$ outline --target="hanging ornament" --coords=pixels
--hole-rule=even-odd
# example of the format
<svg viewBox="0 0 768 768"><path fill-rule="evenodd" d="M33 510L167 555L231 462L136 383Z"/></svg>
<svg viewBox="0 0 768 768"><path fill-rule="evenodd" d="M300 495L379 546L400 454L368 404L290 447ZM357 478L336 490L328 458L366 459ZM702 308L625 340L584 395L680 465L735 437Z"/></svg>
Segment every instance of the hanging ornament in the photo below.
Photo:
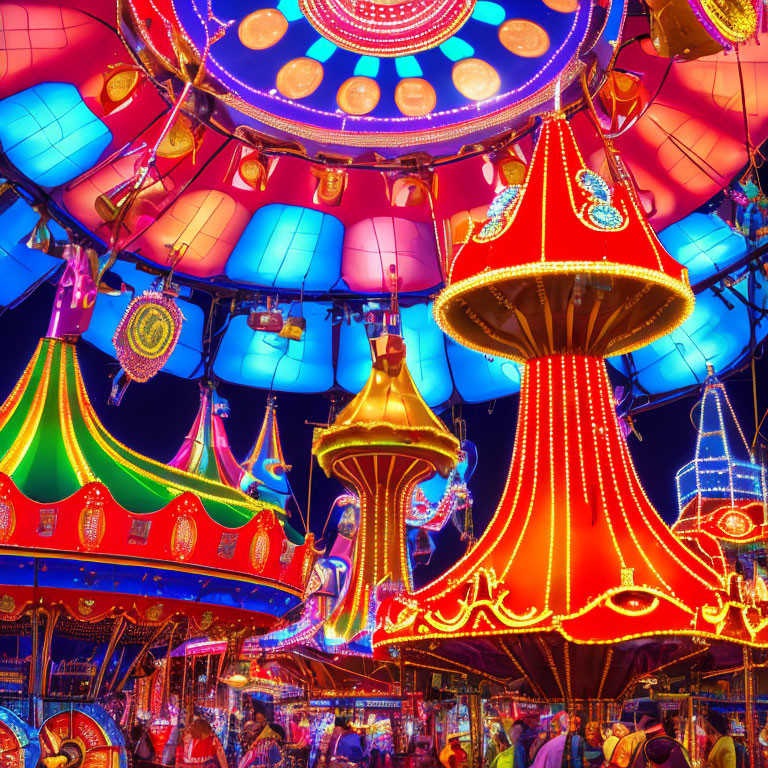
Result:
<svg viewBox="0 0 768 768"><path fill-rule="evenodd" d="M179 113L170 128L164 135L157 149L157 156L162 158L177 159L183 158L195 150L197 145L196 132L193 128L192 120L184 114Z"/></svg>
<svg viewBox="0 0 768 768"><path fill-rule="evenodd" d="M762 191L759 185L753 179L749 178L741 183L740 190L734 190L730 196L737 205L735 217L735 229L747 238L750 244L756 247L768 242L768 198Z"/></svg>
<svg viewBox="0 0 768 768"><path fill-rule="evenodd" d="M33 210L39 214L39 218L30 234L26 243L28 248L41 251L47 254L50 253L51 248L54 243L54 239L48 224L50 217L46 210L40 206L33 206Z"/></svg>
<svg viewBox="0 0 768 768"><path fill-rule="evenodd" d="M104 82L100 96L100 101L105 114L109 114L131 98L144 78L143 72L139 66L121 63L123 64L110 65L103 75Z"/></svg>
<svg viewBox="0 0 768 768"><path fill-rule="evenodd" d="M634 124L643 112L651 100L651 95L649 89L637 75L617 70L613 70L607 74L606 79L598 94L599 102L608 120L600 121L607 134L611 137L617 136L624 132Z"/></svg>
<svg viewBox="0 0 768 768"><path fill-rule="evenodd" d="M268 175L267 169L265 164L258 152L253 151L246 154L242 157L238 165L238 172L241 179L249 186L255 190L265 191Z"/></svg>
<svg viewBox="0 0 768 768"><path fill-rule="evenodd" d="M96 277L99 267L97 253L92 249L88 249L76 244L69 243L62 249L66 265L59 279L48 329L47 336L51 338L76 338L88 329L98 292Z"/></svg>
<svg viewBox="0 0 768 768"><path fill-rule="evenodd" d="M178 341L184 318L173 296L157 290L148 290L131 301L116 330L113 340L118 360L130 379L141 382L145 382L157 374L163 367L174 350Z"/></svg>
<svg viewBox="0 0 768 768"><path fill-rule="evenodd" d="M328 206L338 206L340 203L347 184L347 172L344 168L327 167L318 167L314 166L311 170L312 175L317 178L317 184L316 193L317 201Z"/></svg>

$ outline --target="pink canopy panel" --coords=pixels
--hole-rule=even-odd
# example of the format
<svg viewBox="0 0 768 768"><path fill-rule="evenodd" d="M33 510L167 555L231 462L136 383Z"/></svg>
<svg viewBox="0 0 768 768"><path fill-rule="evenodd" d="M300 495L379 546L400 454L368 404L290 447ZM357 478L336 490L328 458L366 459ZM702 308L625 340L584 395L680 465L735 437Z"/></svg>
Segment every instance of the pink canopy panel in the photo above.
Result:
<svg viewBox="0 0 768 768"><path fill-rule="evenodd" d="M403 292L426 290L439 284L442 280L435 242L435 234L432 225L393 217L376 217L362 220L348 227L345 234L342 256L342 277L353 292L387 292L391 287L391 275L390 268L394 266L399 277L399 287Z"/></svg>
<svg viewBox="0 0 768 768"><path fill-rule="evenodd" d="M178 248L181 258L177 266L181 271L197 277L208 277L223 273L226 262L250 218L250 210L231 196L219 190L210 189L184 192L165 214L134 243L133 247L138 253L143 254L156 261L164 248L167 254Z"/></svg>

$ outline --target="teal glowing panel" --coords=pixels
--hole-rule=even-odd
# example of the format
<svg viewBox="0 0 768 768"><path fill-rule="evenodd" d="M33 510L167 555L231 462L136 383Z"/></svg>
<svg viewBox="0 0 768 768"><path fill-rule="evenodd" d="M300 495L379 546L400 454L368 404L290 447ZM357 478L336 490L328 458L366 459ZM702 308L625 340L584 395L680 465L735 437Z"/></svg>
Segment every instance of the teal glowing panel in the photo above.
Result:
<svg viewBox="0 0 768 768"><path fill-rule="evenodd" d="M747 251L747 243L742 235L733 231L724 221L714 214L693 213L663 230L659 235L659 239L669 253L679 262L688 269L691 283L695 284L717 272L727 268L745 255Z"/></svg>
<svg viewBox="0 0 768 768"><path fill-rule="evenodd" d="M350 393L358 393L366 383L371 370L371 357L370 346L364 323L353 320L349 324L342 322L340 329L336 376L338 384Z"/></svg>
<svg viewBox="0 0 768 768"><path fill-rule="evenodd" d="M187 301L179 300L179 305L185 318L177 345L162 371L186 378L193 378L202 375L202 340L205 318L203 311L200 307ZM128 292L116 297L99 294L89 328L83 335L84 339L107 354L114 355L115 351L112 341L116 328L132 298L132 294ZM120 262L110 270L118 275L125 284L133 287L137 296L150 288L154 277L144 272L139 271L131 264Z"/></svg>
<svg viewBox="0 0 768 768"><path fill-rule="evenodd" d="M450 368L447 361L444 335L432 318L432 303L416 305L401 309L403 337L406 345L406 358L411 376L425 401L431 407L440 406L449 400L453 392Z"/></svg>
<svg viewBox="0 0 768 768"><path fill-rule="evenodd" d="M512 361L498 357L491 357L459 345L450 338L446 338L448 358L452 372L454 384L462 400L466 402L481 402L517 393L520 387L520 366Z"/></svg>
<svg viewBox="0 0 768 768"><path fill-rule="evenodd" d="M41 186L53 187L66 183L94 166L113 138L105 124L93 114L84 102L75 86L65 83L44 83L19 92L0 101L0 143L7 158L23 175Z"/></svg>
<svg viewBox="0 0 768 768"><path fill-rule="evenodd" d="M768 332L768 319L761 319L733 293L725 291L722 299L709 290L696 297L694 312L680 327L653 343L633 352L630 356L608 359L611 364L632 380L635 390L653 396L700 386L708 376L707 363L712 364L716 373L723 374L740 364L753 346L760 343ZM734 286L735 292L746 298L755 306L765 306L768 299L764 280L753 275Z"/></svg>
<svg viewBox="0 0 768 768"><path fill-rule="evenodd" d="M222 340L214 365L214 373L222 379L232 383L267 389L303 393L313 393L324 392L332 387L334 382L332 355L332 326L327 314L332 305L324 302L304 302L302 314L306 321L306 328L302 340L288 340L274 333L252 330L247 323L247 316L241 315L233 318ZM280 305L284 315L288 314L290 306Z"/></svg>
<svg viewBox="0 0 768 768"><path fill-rule="evenodd" d="M235 281L284 289L322 291L331 289L340 279L344 226L333 216L303 207L271 203L257 210L233 250L225 269L226 275Z"/></svg>
<svg viewBox="0 0 768 768"><path fill-rule="evenodd" d="M25 243L39 216L26 201L18 199L0 215L0 288L0 307L8 306L51 273L64 264L62 260L33 249L28 248ZM49 226L55 239L66 240L66 232L54 223Z"/></svg>

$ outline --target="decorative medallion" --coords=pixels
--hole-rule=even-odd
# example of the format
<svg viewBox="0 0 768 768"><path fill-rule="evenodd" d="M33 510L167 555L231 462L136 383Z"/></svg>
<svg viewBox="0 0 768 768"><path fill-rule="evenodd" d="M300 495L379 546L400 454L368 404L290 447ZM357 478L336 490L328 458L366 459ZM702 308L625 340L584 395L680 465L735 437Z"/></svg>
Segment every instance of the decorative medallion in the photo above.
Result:
<svg viewBox="0 0 768 768"><path fill-rule="evenodd" d="M201 630L206 630L210 628L214 620L214 616L212 611L208 610L203 612L199 625Z"/></svg>
<svg viewBox="0 0 768 768"><path fill-rule="evenodd" d="M186 560L193 554L197 539L197 533L196 524L193 518L186 514L181 514L177 519L174 526L171 539L171 550L174 557L179 560Z"/></svg>
<svg viewBox="0 0 768 768"><path fill-rule="evenodd" d="M113 338L117 359L130 378L139 382L147 381L160 371L174 350L179 338L184 317L173 298L157 291L145 291L142 296L136 297L130 302Z"/></svg>
<svg viewBox="0 0 768 768"><path fill-rule="evenodd" d="M482 242L492 240L499 236L511 220L521 197L522 185L510 185L499 192L490 205L487 213L488 219L475 237L475 241Z"/></svg>
<svg viewBox="0 0 768 768"><path fill-rule="evenodd" d="M251 565L257 574L261 573L264 569L267 563L270 551L270 540L267 531L262 528L255 535L251 545L250 554Z"/></svg>
<svg viewBox="0 0 768 768"><path fill-rule="evenodd" d="M747 536L756 528L755 524L748 515L736 508L729 508L724 511L718 519L717 524L724 536L735 538L742 538Z"/></svg>
<svg viewBox="0 0 768 768"><path fill-rule="evenodd" d="M343 49L372 56L395 57L410 55L435 48L455 34L471 16L475 6L474 0L299 0L301 12L321 35Z"/></svg>
<svg viewBox="0 0 768 768"><path fill-rule="evenodd" d="M85 549L90 551L96 549L99 545L103 537L105 530L105 516L102 499L96 496L91 495L86 500L86 505L80 513L78 530L80 542Z"/></svg>
<svg viewBox="0 0 768 768"><path fill-rule="evenodd" d="M3 594L0 598L0 613L13 613L16 608L16 604L15 599L11 596L7 594Z"/></svg>
<svg viewBox="0 0 768 768"><path fill-rule="evenodd" d="M10 500L6 498L0 498L0 543L7 543L10 539L15 529L16 521L16 516L14 506Z"/></svg>
<svg viewBox="0 0 768 768"><path fill-rule="evenodd" d="M591 198L586 207L586 217L593 226L599 229L610 231L622 229L626 224L626 219L618 209L612 205L612 191L605 180L599 174L587 169L581 169L576 176L576 180L581 189ZM583 209L579 214L584 221L584 214Z"/></svg>
<svg viewBox="0 0 768 768"><path fill-rule="evenodd" d="M150 621L155 622L160 620L163 615L164 611L164 607L162 603L158 603L149 607L146 611L146 618Z"/></svg>
<svg viewBox="0 0 768 768"><path fill-rule="evenodd" d="M307 583L310 576L315 558L312 547L311 545L306 548L302 564L302 579L301 581L302 585Z"/></svg>
<svg viewBox="0 0 768 768"><path fill-rule="evenodd" d="M758 20L754 3L750 0L689 0L690 5L699 21L713 38L726 48L732 48L734 43L741 43L745 42L756 33Z"/></svg>
<svg viewBox="0 0 768 768"><path fill-rule="evenodd" d="M92 599L86 599L82 597L78 598L77 607L79 613L84 616L90 616L93 612L95 601Z"/></svg>

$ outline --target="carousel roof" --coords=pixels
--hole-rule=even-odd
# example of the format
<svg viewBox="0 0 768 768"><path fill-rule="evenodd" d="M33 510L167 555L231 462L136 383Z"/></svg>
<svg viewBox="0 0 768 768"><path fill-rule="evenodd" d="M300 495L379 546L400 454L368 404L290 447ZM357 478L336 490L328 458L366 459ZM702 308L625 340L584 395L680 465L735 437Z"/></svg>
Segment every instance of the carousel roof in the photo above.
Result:
<svg viewBox="0 0 768 768"><path fill-rule="evenodd" d="M757 462L740 426L724 385L710 364L699 404L699 420L694 458L676 473L679 516L672 529L679 535L686 537L693 532L703 532L723 541L739 543L764 540L768 526L765 507L766 477L765 468Z"/></svg>
<svg viewBox="0 0 768 768"><path fill-rule="evenodd" d="M22 614L32 599L64 604L73 618L112 616L117 608L147 622L163 622L180 610L202 630L222 616L265 627L298 603L315 554L282 519L282 508L253 500L236 490L213 480L153 461L120 444L102 425L88 399L73 344L52 338L43 339L13 392L0 409L0 560L14 575L15 597L0 610L1 619L8 621Z"/></svg>
<svg viewBox="0 0 768 768"><path fill-rule="evenodd" d="M204 62L205 76L200 79L200 87L225 96L227 121L241 130L248 126L277 139L297 141L317 152L331 149L358 154L374 151L385 157L422 148L449 155L465 144L523 125L530 113L551 98L556 80L567 87L578 78L588 53L607 65L618 42L625 11L623 2L599 3L551 0L522 6L506 0L421 0L417 3L282 0L278 3L219 0L207 5L196 0L129 1L126 5L126 31L149 48L163 66L179 73L192 62Z"/></svg>
<svg viewBox="0 0 768 768"><path fill-rule="evenodd" d="M249 473L259 484L259 497L279 505L284 509L293 495L287 475L292 465L287 464L283 453L278 426L276 398L270 394L267 399L263 422L255 442L242 464L244 470Z"/></svg>
<svg viewBox="0 0 768 768"><path fill-rule="evenodd" d="M235 527L249 521L261 510L282 516L282 510L275 506L255 501L239 491L207 478L166 465L138 454L118 441L103 427L88 398L73 345L56 339L43 339L17 385L0 410L0 470L29 498L42 503L51 503L70 496L88 483L98 481L105 485L118 504L132 512L145 513L160 510L185 492L195 494L206 511L218 524Z"/></svg>

